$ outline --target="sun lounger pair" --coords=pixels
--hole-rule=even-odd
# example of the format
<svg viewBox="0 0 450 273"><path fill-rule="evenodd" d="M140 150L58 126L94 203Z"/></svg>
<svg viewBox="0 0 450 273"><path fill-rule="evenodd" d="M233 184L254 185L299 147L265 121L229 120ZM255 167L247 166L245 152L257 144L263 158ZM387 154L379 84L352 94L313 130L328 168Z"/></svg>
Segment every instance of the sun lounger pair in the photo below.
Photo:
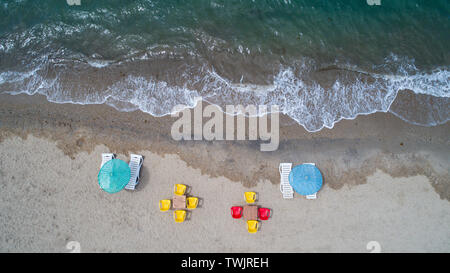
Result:
<svg viewBox="0 0 450 273"><path fill-rule="evenodd" d="M289 175L291 171L292 167L292 163L280 163L279 168L280 175L281 179L280 184L280 190L282 194L284 199L292 199L293 197L294 191L292 187L289 182ZM317 197L317 193L313 193L315 194L305 196L308 199L316 199ZM307 164L315 165L315 163L304 163Z"/></svg>
<svg viewBox="0 0 450 273"><path fill-rule="evenodd" d="M131 154L130 159L129 165L131 172L130 179L128 183L125 187L125 189L130 190L134 190L137 185L138 185L140 176L140 170L142 166L143 162L143 156L141 155ZM115 155L112 153L102 153L102 160L101 167L107 162L115 158Z"/></svg>

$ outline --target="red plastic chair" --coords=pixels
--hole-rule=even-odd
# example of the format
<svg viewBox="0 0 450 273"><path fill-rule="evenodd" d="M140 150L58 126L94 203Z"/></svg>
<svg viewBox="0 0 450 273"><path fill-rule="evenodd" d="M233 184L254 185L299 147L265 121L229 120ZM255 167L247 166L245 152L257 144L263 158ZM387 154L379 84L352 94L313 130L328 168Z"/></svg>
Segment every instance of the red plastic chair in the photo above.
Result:
<svg viewBox="0 0 450 273"><path fill-rule="evenodd" d="M238 219L242 217L243 208L239 206L235 206L231 207L231 214L233 218Z"/></svg>
<svg viewBox="0 0 450 273"><path fill-rule="evenodd" d="M259 219L264 220L268 220L270 216L270 209L266 208L258 208L258 213Z"/></svg>

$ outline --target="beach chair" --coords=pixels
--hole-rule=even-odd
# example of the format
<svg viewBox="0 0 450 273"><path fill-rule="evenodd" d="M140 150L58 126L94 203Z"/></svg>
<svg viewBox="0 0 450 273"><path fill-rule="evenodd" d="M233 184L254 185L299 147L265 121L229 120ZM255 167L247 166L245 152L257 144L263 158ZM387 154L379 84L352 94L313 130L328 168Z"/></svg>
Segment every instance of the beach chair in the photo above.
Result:
<svg viewBox="0 0 450 273"><path fill-rule="evenodd" d="M307 195L306 198L307 199L311 199L309 200L313 199L316 199L317 197L317 193L315 193L311 195Z"/></svg>
<svg viewBox="0 0 450 273"><path fill-rule="evenodd" d="M247 203L254 203L256 199L256 193L254 192L245 192L244 196Z"/></svg>
<svg viewBox="0 0 450 273"><path fill-rule="evenodd" d="M159 205L160 211L164 212L165 211L169 210L171 206L171 200L160 200Z"/></svg>
<svg viewBox="0 0 450 273"><path fill-rule="evenodd" d="M232 207L231 208L231 214L234 219L240 219L242 217L243 209L242 207L238 206L234 206Z"/></svg>
<svg viewBox="0 0 450 273"><path fill-rule="evenodd" d="M306 199L312 200L317 198L317 193L313 193L315 194L308 195L307 194ZM303 164L307 164L314 165L315 167L315 163L305 163Z"/></svg>
<svg viewBox="0 0 450 273"><path fill-rule="evenodd" d="M186 190L187 187L185 185L181 184L175 184L174 189L174 194L176 195L180 195L180 196L185 194Z"/></svg>
<svg viewBox="0 0 450 273"><path fill-rule="evenodd" d="M292 187L289 183L289 175L291 171L292 165L292 163L280 163L279 168L280 178L281 176L280 185L280 190L284 199L292 199L294 194L294 191Z"/></svg>
<svg viewBox="0 0 450 273"><path fill-rule="evenodd" d="M115 158L115 155L112 153L102 153L102 160L100 168L103 167L104 164L109 161Z"/></svg>
<svg viewBox="0 0 450 273"><path fill-rule="evenodd" d="M174 213L174 219L176 223L180 223L184 222L184 221L186 217L186 211L182 210L175 210Z"/></svg>
<svg viewBox="0 0 450 273"><path fill-rule="evenodd" d="M270 209L266 208L258 208L258 215L259 219L264 220L268 220L270 216Z"/></svg>
<svg viewBox="0 0 450 273"><path fill-rule="evenodd" d="M187 208L189 209L193 209L197 208L198 204L198 198L196 197L188 197L186 201L187 201Z"/></svg>
<svg viewBox="0 0 450 273"><path fill-rule="evenodd" d="M256 233L258 229L259 225L258 221L254 220L248 220L247 223L248 232L251 233Z"/></svg>
<svg viewBox="0 0 450 273"><path fill-rule="evenodd" d="M131 154L130 159L129 166L131 171L130 175L130 179L128 183L125 187L125 189L130 190L134 190L136 186L139 182L140 170L142 166L143 162L143 156L134 154Z"/></svg>

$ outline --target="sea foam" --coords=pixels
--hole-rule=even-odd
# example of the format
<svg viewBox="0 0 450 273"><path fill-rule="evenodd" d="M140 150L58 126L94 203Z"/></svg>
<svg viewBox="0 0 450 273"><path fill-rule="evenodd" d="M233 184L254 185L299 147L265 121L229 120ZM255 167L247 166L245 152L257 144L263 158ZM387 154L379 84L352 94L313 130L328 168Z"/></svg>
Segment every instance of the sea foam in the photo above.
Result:
<svg viewBox="0 0 450 273"><path fill-rule="evenodd" d="M41 75L40 71L46 69L44 65L25 72L0 72L0 90L12 94L43 94L50 102L59 103L90 104L108 104L120 111L130 111L139 110L155 116L169 115L177 104L193 108L198 102L196 98L201 97L206 101L225 109L225 105L278 105L281 112L287 115L310 132L315 132L325 128L333 128L336 123L343 119L353 119L360 115L366 115L378 112L387 112L401 90L410 90L417 94L423 94L443 98L450 98L450 74L447 68L437 68L430 72L421 72L409 61L397 68L398 74L384 74L376 72L366 72L356 71L350 81L343 77L337 77L330 86L326 87L311 79L312 65L305 62L293 67L280 67L278 72L273 76L272 84L262 85L235 83L218 74L213 68L203 66L197 74L186 73L183 86L176 85L149 77L129 75L116 81L102 90L94 92L81 92L82 96L73 96L74 92L66 89L68 84L62 84L58 77L49 78ZM427 126L441 124L448 121L448 105L442 104L443 115L435 115L438 119L422 121L415 121L399 113L393 113L410 123ZM87 62L99 69L113 65L108 62ZM432 107L426 105L421 107Z"/></svg>

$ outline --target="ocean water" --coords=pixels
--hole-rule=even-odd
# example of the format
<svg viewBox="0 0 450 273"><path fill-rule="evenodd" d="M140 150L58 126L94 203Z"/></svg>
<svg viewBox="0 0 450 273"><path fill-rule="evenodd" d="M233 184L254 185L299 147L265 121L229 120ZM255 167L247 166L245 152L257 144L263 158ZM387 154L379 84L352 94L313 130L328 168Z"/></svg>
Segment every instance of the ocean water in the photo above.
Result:
<svg viewBox="0 0 450 273"><path fill-rule="evenodd" d="M223 107L228 104L279 105L281 111L312 132L331 127L342 119L352 119L359 115L390 111L407 122L430 127L450 120L450 0L381 0L381 5L369 5L367 0L197 0L193 1L171 0L80 0L81 5L70 5L64 0L0 0L0 92L14 94L41 94L54 103L101 104L106 103L122 111L140 110L155 116L169 115L175 105L184 104L193 107L198 97Z"/></svg>

